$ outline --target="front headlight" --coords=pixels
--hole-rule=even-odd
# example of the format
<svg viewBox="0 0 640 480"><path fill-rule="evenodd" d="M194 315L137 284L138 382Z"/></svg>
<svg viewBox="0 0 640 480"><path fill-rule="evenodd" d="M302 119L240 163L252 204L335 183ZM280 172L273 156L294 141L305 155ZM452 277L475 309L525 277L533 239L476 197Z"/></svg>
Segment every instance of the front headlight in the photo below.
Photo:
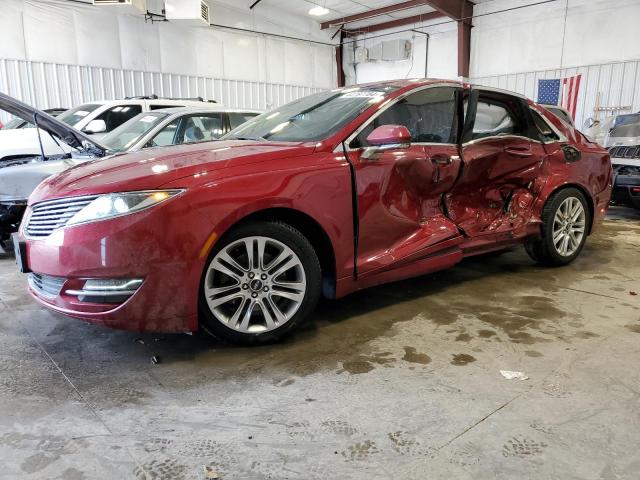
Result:
<svg viewBox="0 0 640 480"><path fill-rule="evenodd" d="M70 218L66 225L71 225L101 220L133 213L161 203L183 192L185 190L158 190L154 191L128 192L101 195L96 198Z"/></svg>

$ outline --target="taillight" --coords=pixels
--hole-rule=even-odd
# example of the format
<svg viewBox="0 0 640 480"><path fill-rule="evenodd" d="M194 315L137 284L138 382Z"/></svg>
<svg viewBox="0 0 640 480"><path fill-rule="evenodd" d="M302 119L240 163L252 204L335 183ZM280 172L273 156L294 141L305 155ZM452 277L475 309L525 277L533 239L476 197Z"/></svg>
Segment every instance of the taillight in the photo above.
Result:
<svg viewBox="0 0 640 480"><path fill-rule="evenodd" d="M636 194L640 194L640 187L632 187L631 189L632 193Z"/></svg>

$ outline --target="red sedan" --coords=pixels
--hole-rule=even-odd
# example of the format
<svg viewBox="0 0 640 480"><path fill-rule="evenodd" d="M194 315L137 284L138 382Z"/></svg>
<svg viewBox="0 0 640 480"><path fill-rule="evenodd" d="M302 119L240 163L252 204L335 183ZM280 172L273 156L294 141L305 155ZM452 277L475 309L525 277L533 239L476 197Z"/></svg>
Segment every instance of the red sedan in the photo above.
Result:
<svg viewBox="0 0 640 480"><path fill-rule="evenodd" d="M147 150L95 161L73 168L43 182L30 198L28 210L15 242L19 264L29 275L29 291L43 306L70 316L116 328L173 332L204 330L235 342L260 344L283 337L307 318L321 295L336 299L356 290L451 267L466 257L523 244L534 260L547 265L566 265L579 255L588 236L606 213L611 191L611 166L608 152L538 105L514 93L441 80L415 80L378 83L328 91L303 98L256 118L229 133L222 141Z"/></svg>

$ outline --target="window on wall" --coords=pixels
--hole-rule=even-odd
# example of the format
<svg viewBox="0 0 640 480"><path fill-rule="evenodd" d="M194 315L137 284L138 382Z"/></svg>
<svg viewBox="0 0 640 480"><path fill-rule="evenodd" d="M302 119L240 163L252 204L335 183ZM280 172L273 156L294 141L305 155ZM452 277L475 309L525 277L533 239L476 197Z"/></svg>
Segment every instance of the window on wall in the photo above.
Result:
<svg viewBox="0 0 640 480"><path fill-rule="evenodd" d="M435 87L425 89L409 95L389 107L365 127L351 143L351 148L365 147L369 145L366 139L371 132L376 128L383 125L401 125L406 127L411 134L411 141L417 143L456 143L456 89L449 87Z"/></svg>

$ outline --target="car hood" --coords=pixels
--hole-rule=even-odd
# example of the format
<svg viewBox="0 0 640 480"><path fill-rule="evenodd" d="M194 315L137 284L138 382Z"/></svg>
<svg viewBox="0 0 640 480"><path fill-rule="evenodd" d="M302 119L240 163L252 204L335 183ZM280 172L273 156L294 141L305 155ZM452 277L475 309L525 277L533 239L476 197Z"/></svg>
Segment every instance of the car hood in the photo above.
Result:
<svg viewBox="0 0 640 480"><path fill-rule="evenodd" d="M631 137L607 137L605 147L609 148L619 146L629 146L640 145L640 137L636 136Z"/></svg>
<svg viewBox="0 0 640 480"><path fill-rule="evenodd" d="M0 109L31 123L37 122L38 127L54 135L73 148L92 151L95 156L104 156L107 149L95 140L44 112L28 105L6 94L0 93Z"/></svg>
<svg viewBox="0 0 640 480"><path fill-rule="evenodd" d="M29 198L30 204L48 199L72 196L89 195L116 192L155 189L174 181L231 166L250 164L264 164L270 160L304 156L313 153L316 147L315 143L270 142L258 141L236 141L218 141L186 145L152 148L137 152L119 154L107 159L94 160L69 169L42 182Z"/></svg>
<svg viewBox="0 0 640 480"><path fill-rule="evenodd" d="M63 159L61 160L50 160L45 162L39 161L31 161L25 164L12 166L0 169L0 202L25 201L40 182L51 175L58 173L76 164L72 159Z"/></svg>

